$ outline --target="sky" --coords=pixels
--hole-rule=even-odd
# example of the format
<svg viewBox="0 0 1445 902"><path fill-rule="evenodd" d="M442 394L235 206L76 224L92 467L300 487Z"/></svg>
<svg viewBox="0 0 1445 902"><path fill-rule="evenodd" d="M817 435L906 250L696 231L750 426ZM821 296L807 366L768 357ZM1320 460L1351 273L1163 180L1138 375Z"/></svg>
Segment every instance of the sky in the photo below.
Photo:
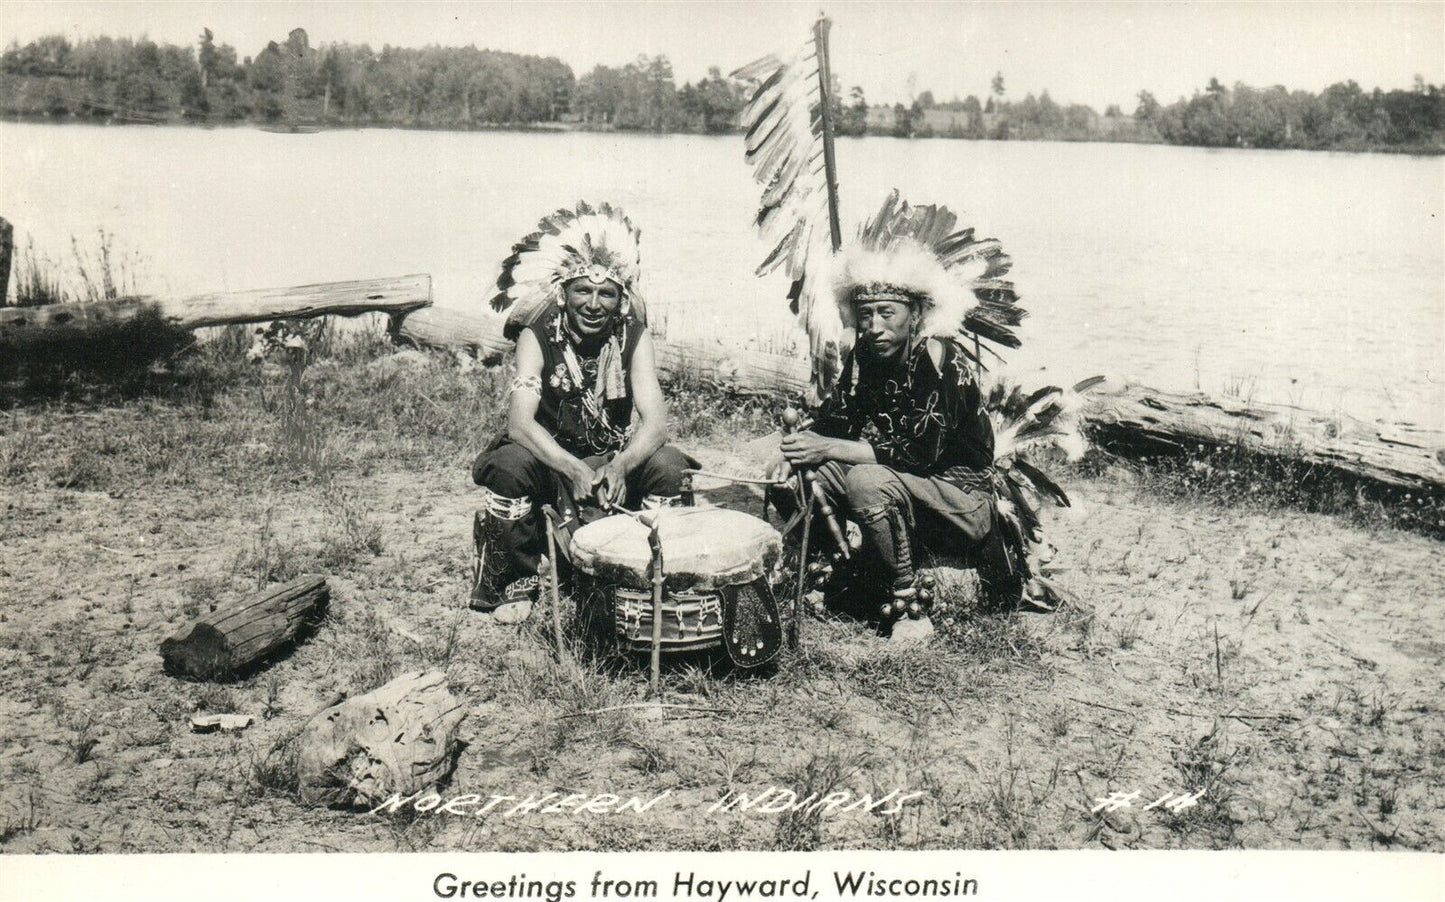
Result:
<svg viewBox="0 0 1445 902"><path fill-rule="evenodd" d="M1351 78L1366 88L1409 88L1417 74L1432 84L1445 83L1445 0L1427 2L1001 3L887 2L541 2L311 2L242 0L177 2L68 2L63 0L0 0L0 43L25 42L45 34L131 36L178 44L194 43L203 26L247 57L297 27L305 27L313 45L336 41L384 46L466 45L560 57L580 76L597 64L622 65L641 54L669 56L679 83L703 77L710 65L729 71L769 52L790 52L803 42L821 7L833 21L833 66L845 88L860 84L871 103L906 101L927 88L940 100L987 93L994 72L1003 72L1008 98L1048 90L1056 101L1133 109L1142 88L1167 103L1203 88L1209 79L1316 91Z"/></svg>

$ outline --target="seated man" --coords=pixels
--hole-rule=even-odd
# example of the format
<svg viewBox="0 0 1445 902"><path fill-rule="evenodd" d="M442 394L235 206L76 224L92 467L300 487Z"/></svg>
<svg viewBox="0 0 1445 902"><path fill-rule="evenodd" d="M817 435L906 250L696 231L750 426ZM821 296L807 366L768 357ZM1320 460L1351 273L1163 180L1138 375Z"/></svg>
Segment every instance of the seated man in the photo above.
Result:
<svg viewBox="0 0 1445 902"><path fill-rule="evenodd" d="M913 550L917 538L936 551L967 557L976 565L989 597L1010 602L1019 600L1025 582L995 527L997 514L993 489L994 435L981 392L957 339L958 315L936 316L935 301L926 291L904 284L864 280L835 287L844 324L852 327L856 337L834 390L826 397L811 429L783 436L782 457L794 468L812 468L831 505L859 525L863 541L862 578L845 580L855 613L877 618L891 604L895 613L916 596Z"/></svg>
<svg viewBox="0 0 1445 902"><path fill-rule="evenodd" d="M550 503L570 517L577 501L592 499L606 506L655 506L678 503L684 469L693 462L678 450L666 445L666 413L639 289L637 233L620 211L579 204L576 211L562 210L543 220L540 231L518 244L504 265L493 307L510 311L505 333L516 340L516 375L511 385L507 429L473 463L472 479L486 491L486 502L473 523L476 554L471 606L485 612L516 603L515 616L525 616L536 593L538 560L544 549L540 507Z"/></svg>

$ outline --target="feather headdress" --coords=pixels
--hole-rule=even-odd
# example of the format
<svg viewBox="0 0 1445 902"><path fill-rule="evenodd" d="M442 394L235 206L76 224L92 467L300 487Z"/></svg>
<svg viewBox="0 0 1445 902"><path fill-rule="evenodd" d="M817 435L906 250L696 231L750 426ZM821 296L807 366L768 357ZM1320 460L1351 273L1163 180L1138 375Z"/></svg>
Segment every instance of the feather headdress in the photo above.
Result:
<svg viewBox="0 0 1445 902"><path fill-rule="evenodd" d="M562 284L574 278L585 277L595 281L614 280L622 289L622 314L645 323L645 300L641 284L640 233L622 211L604 202L595 208L580 200L574 209L560 209L542 218L533 232L514 245L511 254L504 261L497 282L498 293L490 300L494 310L508 314L503 333L511 340L560 302Z"/></svg>
<svg viewBox="0 0 1445 902"><path fill-rule="evenodd" d="M887 197L878 213L861 227L855 241L824 264L823 282L839 322L839 342L851 342L854 325L854 302L867 297L900 297L922 307L922 335L956 338L965 335L1013 349L1021 345L1013 330L1027 313L1018 304L1013 284L1004 278L1013 264L996 239L977 239L972 228L956 230L957 216L942 205L911 206L894 191ZM960 342L965 355L979 366L984 366L978 355L985 345Z"/></svg>
<svg viewBox="0 0 1445 902"><path fill-rule="evenodd" d="M943 206L911 206L891 193L876 216L862 226L855 242L845 249L839 224L836 174L833 162L826 17L815 23L812 39L789 62L770 55L738 70L732 76L755 83L752 95L740 116L745 132L745 155L764 190L755 223L771 248L757 269L758 276L783 267L792 280L788 301L810 339L813 391L820 398L835 384L843 355L853 342L852 292L865 285L890 286L926 303L927 334L956 336L960 331L1008 348L1020 345L1012 330L1024 316L1011 283L1003 279L1012 262L995 239L975 239L973 229L955 230L957 216ZM964 351L978 366L981 343Z"/></svg>
<svg viewBox="0 0 1445 902"><path fill-rule="evenodd" d="M1013 263L997 240L976 238L974 228L957 229L957 216L943 206L910 206L894 190L846 248L841 234L832 138L826 18L819 18L809 44L789 62L769 56L735 72L734 77L754 82L753 94L742 114L747 159L764 189L756 222L770 249L756 273L762 276L782 266L792 280L788 300L810 340L814 401L826 396L835 385L842 358L854 340L855 302L866 297L894 297L920 306L924 335L970 339L957 342L966 357L982 370L984 351L999 359L997 347L1020 347L1015 330L1026 314L1011 281L1005 279ZM1078 427L1079 395L1100 380L1084 380L1067 392L1053 386L1028 394L995 386L986 401L996 438L991 484L1005 544L1014 567L1050 596L1057 590L1035 571L1034 552L1043 540L1038 510L1045 500L1067 507L1070 500L1060 487L1027 458L1029 449L1051 443L1072 456L1083 453L1084 441Z"/></svg>

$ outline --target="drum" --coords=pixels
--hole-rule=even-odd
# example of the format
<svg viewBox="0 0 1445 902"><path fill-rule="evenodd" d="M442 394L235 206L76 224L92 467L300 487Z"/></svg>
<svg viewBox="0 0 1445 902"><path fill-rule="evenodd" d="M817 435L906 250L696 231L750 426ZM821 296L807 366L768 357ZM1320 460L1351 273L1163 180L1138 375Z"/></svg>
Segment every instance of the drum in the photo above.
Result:
<svg viewBox="0 0 1445 902"><path fill-rule="evenodd" d="M623 646L636 651L650 650L652 638L652 601L650 523L657 523L663 559L664 585L661 649L665 653L706 649L725 645L736 662L747 666L762 663L776 652L774 634L780 634L770 580L782 550L781 536L769 523L741 512L709 507L673 507L647 512L638 517L616 514L578 528L570 540L570 557L581 584L609 605L616 633Z"/></svg>

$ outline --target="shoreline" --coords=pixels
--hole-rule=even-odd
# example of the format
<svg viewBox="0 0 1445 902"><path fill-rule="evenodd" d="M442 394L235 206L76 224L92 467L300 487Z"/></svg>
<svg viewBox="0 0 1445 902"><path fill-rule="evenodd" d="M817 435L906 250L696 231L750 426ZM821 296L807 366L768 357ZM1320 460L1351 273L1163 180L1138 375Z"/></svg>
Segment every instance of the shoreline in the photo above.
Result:
<svg viewBox="0 0 1445 902"><path fill-rule="evenodd" d="M380 122L360 123L273 122L253 119L204 121L182 117L157 118L153 121L130 121L106 117L50 116L43 113L13 114L0 115L0 122L61 126L78 125L101 127L180 127L210 130L237 128L281 133L310 134L333 131L390 130L452 133L607 134L665 137L688 136L736 139L742 131L708 132L692 130L660 131L618 128L608 124L586 123L524 123L459 127ZM1393 155L1429 158L1445 156L1445 145L1381 145L1365 147L1286 147L1220 146L1149 140L1068 137L1002 138L953 137L942 135L904 137L871 134L860 136L839 136L840 142L874 139L897 141L948 141L990 143L1018 143L1099 144L1155 146L1221 151L1286 152Z"/></svg>

